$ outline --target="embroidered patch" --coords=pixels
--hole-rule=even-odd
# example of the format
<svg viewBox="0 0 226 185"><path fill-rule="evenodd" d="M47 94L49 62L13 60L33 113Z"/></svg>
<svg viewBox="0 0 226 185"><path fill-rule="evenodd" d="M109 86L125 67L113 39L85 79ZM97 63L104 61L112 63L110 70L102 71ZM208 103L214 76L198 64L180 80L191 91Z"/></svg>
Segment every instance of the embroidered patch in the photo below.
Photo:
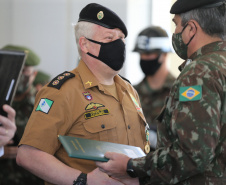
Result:
<svg viewBox="0 0 226 185"><path fill-rule="evenodd" d="M42 98L39 103L39 104L36 109L36 111L40 111L46 113L47 115L52 106L53 102L54 101L44 98Z"/></svg>
<svg viewBox="0 0 226 185"><path fill-rule="evenodd" d="M56 85L59 84L59 80L54 80L56 81L53 81L52 85Z"/></svg>
<svg viewBox="0 0 226 185"><path fill-rule="evenodd" d="M93 110L91 109L96 110L101 107L106 107L103 105L98 103L94 103L92 102L86 106L85 110Z"/></svg>
<svg viewBox="0 0 226 185"><path fill-rule="evenodd" d="M202 86L198 85L196 86L190 86L184 87L180 87L179 94L179 101L183 102L190 101L196 101L201 99L202 97Z"/></svg>
<svg viewBox="0 0 226 185"><path fill-rule="evenodd" d="M59 77L56 79L61 80L65 77L63 76L57 76Z"/></svg>
<svg viewBox="0 0 226 185"><path fill-rule="evenodd" d="M96 117L105 115L109 114L109 110L107 109L103 109L99 110L95 110L90 112L85 113L84 115L85 119L88 119Z"/></svg>
<svg viewBox="0 0 226 185"><path fill-rule="evenodd" d="M135 106L137 110L137 111L142 112L142 109L139 105L137 101L133 95L131 93L130 96L135 105Z"/></svg>
<svg viewBox="0 0 226 185"><path fill-rule="evenodd" d="M90 101L93 99L91 93L90 95L89 91L81 93L84 95L85 99L89 100Z"/></svg>
<svg viewBox="0 0 226 185"><path fill-rule="evenodd" d="M75 77L75 74L65 71L66 72L62 73L53 79L48 85L48 87L53 87L59 90L63 84L65 82L69 79Z"/></svg>

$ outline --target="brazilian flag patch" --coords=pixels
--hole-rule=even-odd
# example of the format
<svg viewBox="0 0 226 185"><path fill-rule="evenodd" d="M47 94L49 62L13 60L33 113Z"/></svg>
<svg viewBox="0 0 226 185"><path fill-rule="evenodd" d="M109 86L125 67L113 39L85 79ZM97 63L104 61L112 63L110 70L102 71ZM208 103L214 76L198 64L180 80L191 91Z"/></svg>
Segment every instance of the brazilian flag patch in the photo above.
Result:
<svg viewBox="0 0 226 185"><path fill-rule="evenodd" d="M184 87L180 87L179 92L180 96L179 94L179 101L183 102L190 101L196 101L201 99L202 97L202 86L198 85L196 86L190 86Z"/></svg>
<svg viewBox="0 0 226 185"><path fill-rule="evenodd" d="M49 111L52 106L53 102L53 101L46 98L42 98L39 103L36 109L36 111L40 111L46 113L47 115Z"/></svg>

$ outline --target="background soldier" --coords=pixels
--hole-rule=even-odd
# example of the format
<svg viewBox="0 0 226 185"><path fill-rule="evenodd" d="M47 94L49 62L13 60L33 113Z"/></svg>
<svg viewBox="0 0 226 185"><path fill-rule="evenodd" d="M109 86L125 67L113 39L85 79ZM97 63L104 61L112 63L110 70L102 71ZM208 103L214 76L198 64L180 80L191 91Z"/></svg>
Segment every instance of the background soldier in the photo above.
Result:
<svg viewBox="0 0 226 185"><path fill-rule="evenodd" d="M50 75L42 71L38 71L35 79L33 83L33 84L35 87L37 92L46 84L50 81Z"/></svg>
<svg viewBox="0 0 226 185"><path fill-rule="evenodd" d="M203 1L191 0L177 0L171 8L171 13L175 15L173 20L176 25L175 33L173 34L172 41L175 50L178 56L185 60L179 68L181 72L172 87L165 108L158 118L160 122L158 126L158 143L155 152L149 153L146 157L134 159L133 160L124 155L113 153L106 153L106 157L112 159L107 163L96 163L101 167L102 171L106 172L113 177L120 179L125 179L131 177L139 177L140 184L166 184L189 185L222 185L226 184L226 41L223 41L225 34L226 13L225 0L207 0ZM138 179L134 178L134 182L138 183Z"/></svg>
<svg viewBox="0 0 226 185"><path fill-rule="evenodd" d="M137 38L135 47L134 51L139 53L140 57L140 65L143 72L145 76L143 80L138 84L133 87L138 91L138 92L144 114L150 129L150 134L149 139L152 149L155 149L157 141L157 137L156 133L157 127L157 122L156 118L159 114L164 104L165 99L168 95L171 87L175 79L169 72L167 65L168 52L171 52L171 44L166 31L159 27L155 26L150 27L146 28L140 32Z"/></svg>

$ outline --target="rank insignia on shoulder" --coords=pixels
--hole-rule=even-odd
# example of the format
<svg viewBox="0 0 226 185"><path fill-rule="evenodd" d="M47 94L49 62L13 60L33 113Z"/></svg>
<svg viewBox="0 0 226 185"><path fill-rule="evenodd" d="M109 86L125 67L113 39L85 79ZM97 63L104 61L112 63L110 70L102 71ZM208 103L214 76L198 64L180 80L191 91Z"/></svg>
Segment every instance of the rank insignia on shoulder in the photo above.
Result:
<svg viewBox="0 0 226 185"><path fill-rule="evenodd" d="M48 114L48 113L51 108L53 104L53 101L49 99L45 98L42 98L39 103L35 111L40 111L45 113Z"/></svg>
<svg viewBox="0 0 226 185"><path fill-rule="evenodd" d="M75 74L65 71L66 72L62 73L54 78L48 85L48 87L53 87L59 90L65 81L66 81L71 78L75 77Z"/></svg>
<svg viewBox="0 0 226 185"><path fill-rule="evenodd" d="M202 86L200 85L196 85L198 86L190 86L184 87L180 87L179 92L179 101L181 102L192 101L196 101L201 99L202 97Z"/></svg>

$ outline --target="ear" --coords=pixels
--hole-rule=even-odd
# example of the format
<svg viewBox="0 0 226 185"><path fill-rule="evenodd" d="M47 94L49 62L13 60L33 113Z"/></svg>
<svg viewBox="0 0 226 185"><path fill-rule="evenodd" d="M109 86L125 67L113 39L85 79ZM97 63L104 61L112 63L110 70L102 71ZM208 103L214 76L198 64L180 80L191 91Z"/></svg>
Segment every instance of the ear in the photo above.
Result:
<svg viewBox="0 0 226 185"><path fill-rule="evenodd" d="M200 28L200 27L197 21L194 20L190 20L188 23L188 25L190 29L190 34L192 37L195 33L196 34L198 27Z"/></svg>
<svg viewBox="0 0 226 185"><path fill-rule="evenodd" d="M83 51L85 53L89 52L88 51L88 40L84 37L80 37L79 40L79 45L81 49L81 51Z"/></svg>

